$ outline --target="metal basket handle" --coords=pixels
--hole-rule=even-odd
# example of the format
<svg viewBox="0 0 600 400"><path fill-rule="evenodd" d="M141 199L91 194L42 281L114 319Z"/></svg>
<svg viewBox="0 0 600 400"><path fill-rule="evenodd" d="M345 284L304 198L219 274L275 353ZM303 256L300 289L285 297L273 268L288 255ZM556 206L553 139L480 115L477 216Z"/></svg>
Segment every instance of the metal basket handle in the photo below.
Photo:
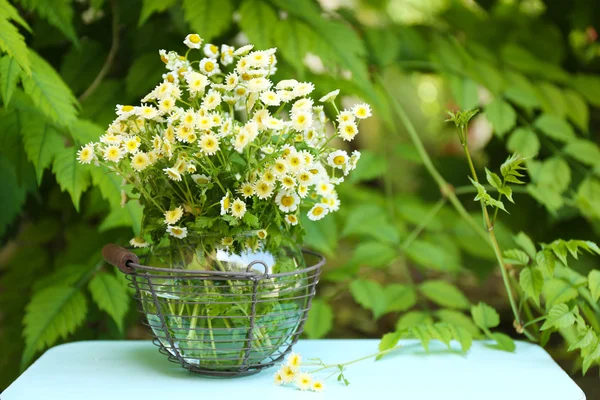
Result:
<svg viewBox="0 0 600 400"><path fill-rule="evenodd" d="M135 272L134 268L128 265L130 262L135 264L139 264L139 258L135 254L124 248L114 244L108 244L103 247L102 251L102 255L105 261L121 270L123 273L128 274Z"/></svg>

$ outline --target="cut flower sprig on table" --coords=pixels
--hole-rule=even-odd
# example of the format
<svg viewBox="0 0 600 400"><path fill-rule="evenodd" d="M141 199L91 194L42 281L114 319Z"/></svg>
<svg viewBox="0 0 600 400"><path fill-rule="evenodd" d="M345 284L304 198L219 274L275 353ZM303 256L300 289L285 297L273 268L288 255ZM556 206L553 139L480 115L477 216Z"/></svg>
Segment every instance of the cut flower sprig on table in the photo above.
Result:
<svg viewBox="0 0 600 400"><path fill-rule="evenodd" d="M166 67L162 82L141 100L141 106L117 105L116 118L99 141L85 145L77 152L80 163L102 166L122 177L124 184L133 185L133 192L144 208L141 235L130 242L133 247L144 247L168 237L172 240L181 240L194 233L210 232L210 246L236 251L255 250L267 241L276 246L282 236L297 238L302 237L301 212L311 220L319 220L339 209L340 202L335 189L356 166L361 154L331 147L333 139L351 142L358 133L360 121L372 115L368 104L359 104L348 110L339 111L335 103L339 90L328 93L317 101L310 97L314 84L290 79L273 82L270 78L277 69L276 49L253 51L252 44L236 48L226 45L218 46L206 43L196 34L190 34L183 40L188 49L184 55L161 49L160 56ZM323 107L329 107L334 120L329 120Z"/></svg>

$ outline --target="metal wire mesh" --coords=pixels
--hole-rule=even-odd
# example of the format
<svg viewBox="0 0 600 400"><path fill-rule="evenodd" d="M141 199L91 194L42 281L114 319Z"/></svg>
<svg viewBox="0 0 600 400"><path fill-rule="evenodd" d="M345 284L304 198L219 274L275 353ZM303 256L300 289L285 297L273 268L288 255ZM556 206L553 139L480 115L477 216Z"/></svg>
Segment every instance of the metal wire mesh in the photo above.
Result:
<svg viewBox="0 0 600 400"><path fill-rule="evenodd" d="M252 374L281 361L297 341L303 329L323 264L326 260L315 252L303 251L306 262L314 261L311 266L291 272L268 275L267 266L261 261L252 261L244 272L232 272L170 269L147 266L131 261L123 261L121 266L108 260L126 273L138 304L138 310L146 316L146 324L150 329L154 338L153 342L168 359L195 373L212 376L242 376Z"/></svg>

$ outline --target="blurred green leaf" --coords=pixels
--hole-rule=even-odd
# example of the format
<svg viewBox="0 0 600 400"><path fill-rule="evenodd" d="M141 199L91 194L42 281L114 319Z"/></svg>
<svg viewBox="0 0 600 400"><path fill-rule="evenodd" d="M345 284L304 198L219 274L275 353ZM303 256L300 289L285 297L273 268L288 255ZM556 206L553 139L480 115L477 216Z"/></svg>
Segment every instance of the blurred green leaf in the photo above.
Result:
<svg viewBox="0 0 600 400"><path fill-rule="evenodd" d="M138 23L138 26L142 26L150 17L153 14L158 12L159 13L163 12L175 4L177 0L143 0L143 3Z"/></svg>
<svg viewBox="0 0 600 400"><path fill-rule="evenodd" d="M535 245L528 235L521 231L517 235L513 236L514 242L525 251L530 258L533 259L536 257L536 249Z"/></svg>
<svg viewBox="0 0 600 400"><path fill-rule="evenodd" d="M377 282L370 280L358 279L350 282L350 291L356 302L366 309L372 311L374 319L377 319L385 313L387 308L386 299L382 294L384 289Z"/></svg>
<svg viewBox="0 0 600 400"><path fill-rule="evenodd" d="M588 276L589 286L589 287L592 297L596 303L600 298L600 270L591 270Z"/></svg>
<svg viewBox="0 0 600 400"><path fill-rule="evenodd" d="M600 150L597 144L588 140L582 139L578 139L568 142L564 148L564 152L572 157L577 160L585 164L590 165L600 165Z"/></svg>
<svg viewBox="0 0 600 400"><path fill-rule="evenodd" d="M125 88L128 96L135 97L133 98L141 97L149 92L156 84L156 82L160 82L162 78L161 77L165 70L163 65L157 52L143 54L137 57L129 69L125 81Z"/></svg>
<svg viewBox="0 0 600 400"><path fill-rule="evenodd" d="M362 152L361 158L358 163L357 167L349 177L348 182L355 183L362 181L368 181L379 177L385 174L388 168L388 160L368 150Z"/></svg>
<svg viewBox="0 0 600 400"><path fill-rule="evenodd" d="M571 83L575 89L579 91L585 98L589 103L597 107L600 107L600 77L594 75L576 74L572 79Z"/></svg>
<svg viewBox="0 0 600 400"><path fill-rule="evenodd" d="M390 246L379 242L360 242L354 251L350 263L357 265L364 265L372 267L387 267L391 261L397 257L397 250Z"/></svg>
<svg viewBox="0 0 600 400"><path fill-rule="evenodd" d="M566 101L567 107L567 117L580 129L584 132L588 132L589 118L589 111L588 106L582 96L578 93L572 90L565 89L563 93Z"/></svg>
<svg viewBox="0 0 600 400"><path fill-rule="evenodd" d="M415 290L411 287L400 284L391 284L384 288L383 294L386 300L386 312L397 311L405 311L411 308L415 305L417 300Z"/></svg>
<svg viewBox="0 0 600 400"><path fill-rule="evenodd" d="M470 302L460 290L450 283L440 280L431 280L423 282L419 285L419 289L422 294L430 300L439 305L445 307L461 309L468 309L470 305Z"/></svg>
<svg viewBox="0 0 600 400"><path fill-rule="evenodd" d="M515 129L508 140L507 147L510 151L514 153L518 153L526 157L535 155L539 152L540 148L540 144L539 140L534 132L528 128L520 127Z"/></svg>
<svg viewBox="0 0 600 400"><path fill-rule="evenodd" d="M542 291L544 284L544 279L541 270L537 267L527 267L522 270L520 274L519 281L520 285L524 292L528 297L532 298L535 303L539 306L539 297Z"/></svg>
<svg viewBox="0 0 600 400"><path fill-rule="evenodd" d="M329 216L319 221L310 221L303 213L301 216L301 222L305 228L306 234L304 237L304 244L318 251L323 253L328 257L334 257L338 244L338 234L334 216Z"/></svg>
<svg viewBox="0 0 600 400"><path fill-rule="evenodd" d="M471 307L471 314L476 325L482 329L486 330L487 329L493 328L499 325L500 319L499 315L495 309L483 302L480 302L476 305Z"/></svg>
<svg viewBox="0 0 600 400"><path fill-rule="evenodd" d="M79 201L83 192L90 186L90 178L88 170L78 163L76 157L77 150L73 147L63 148L57 155L52 165L52 170L62 191L67 191L70 195L76 210L79 210Z"/></svg>
<svg viewBox="0 0 600 400"><path fill-rule="evenodd" d="M6 107L8 105L19 80L22 70L16 60L8 55L6 55L0 58L0 94Z"/></svg>
<svg viewBox="0 0 600 400"><path fill-rule="evenodd" d="M492 338L497 341L495 347L499 348L497 349L503 350L509 352L513 352L516 348L516 346L512 338L505 334L497 332L494 333L492 333Z"/></svg>
<svg viewBox="0 0 600 400"><path fill-rule="evenodd" d="M504 94L506 98L514 103L527 109L531 109L539 107L540 103L534 94L518 86L511 86L506 90Z"/></svg>
<svg viewBox="0 0 600 400"><path fill-rule="evenodd" d="M569 310L569 307L565 304L555 304L549 311L546 320L540 329L541 331L546 330L552 328L560 329L561 328L567 328L575 323L575 316L573 312L577 310L576 306L573 310Z"/></svg>
<svg viewBox="0 0 600 400"><path fill-rule="evenodd" d="M279 24L279 20L275 11L267 2L258 0L244 0L241 4L238 10L240 16L239 25L247 36L251 43L253 43L257 49L267 49L273 47L275 30L278 26L285 27L293 25L295 21L287 21L287 23ZM278 31L277 39L279 48L284 54L292 49L286 49L282 44L287 40L293 40L288 35L282 36L284 32ZM303 60L304 53L298 59ZM298 45L294 50L299 51Z"/></svg>
<svg viewBox="0 0 600 400"><path fill-rule="evenodd" d="M199 34L205 42L209 42L215 37L221 34L229 28L230 23L234 10L234 6L231 0L221 0L217 1L207 0L183 0L182 5L185 19L189 24L193 32Z"/></svg>
<svg viewBox="0 0 600 400"><path fill-rule="evenodd" d="M396 330L399 331L406 330L413 327L422 324L426 324L434 322L429 314L425 312L421 311L409 311L401 316L398 320L396 324Z"/></svg>
<svg viewBox="0 0 600 400"><path fill-rule="evenodd" d="M504 260L506 263L518 265L527 265L529 261L529 257L524 251L517 249L511 249L503 251Z"/></svg>
<svg viewBox="0 0 600 400"><path fill-rule="evenodd" d="M17 0L23 7L29 11L33 11L46 20L53 26L60 30L64 35L76 45L78 44L78 37L76 33L72 22L74 13L72 1L70 0Z"/></svg>
<svg viewBox="0 0 600 400"><path fill-rule="evenodd" d="M495 99L485 107L485 114L488 120L492 125L495 133L501 137L515 126L517 116L513 108L507 103L501 100Z"/></svg>
<svg viewBox="0 0 600 400"><path fill-rule="evenodd" d="M479 330L470 317L459 311L448 309L441 309L435 311L435 315L440 321L448 323L452 325L461 327L467 331L471 336L475 336L479 335Z"/></svg>
<svg viewBox="0 0 600 400"><path fill-rule="evenodd" d="M571 171L567 162L562 157L553 157L545 161L544 161L536 177L537 185L547 187L558 193L562 193L568 188L571 181Z"/></svg>
<svg viewBox="0 0 600 400"><path fill-rule="evenodd" d="M545 282L542 293L543 293L546 303L546 308L551 309L554 305L567 302L577 297L577 290L570 285L566 282L561 279L557 279L553 278Z"/></svg>
<svg viewBox="0 0 600 400"><path fill-rule="evenodd" d="M455 75L449 75L449 82L452 94L458 105L461 109L466 110L472 109L478 106L479 102L477 88L477 84L469 78L465 78Z"/></svg>
<svg viewBox="0 0 600 400"><path fill-rule="evenodd" d="M51 165L57 155L61 153L64 149L64 141L60 132L57 127L37 116L31 115L27 115L22 120L22 127L21 132L23 139L24 148L28 158L34 166L39 186L42 180L44 170Z"/></svg>
<svg viewBox="0 0 600 400"><path fill-rule="evenodd" d="M575 134L571 126L563 119L557 116L549 114L543 114L534 122L534 126L549 137L562 142L568 142L575 139Z"/></svg>

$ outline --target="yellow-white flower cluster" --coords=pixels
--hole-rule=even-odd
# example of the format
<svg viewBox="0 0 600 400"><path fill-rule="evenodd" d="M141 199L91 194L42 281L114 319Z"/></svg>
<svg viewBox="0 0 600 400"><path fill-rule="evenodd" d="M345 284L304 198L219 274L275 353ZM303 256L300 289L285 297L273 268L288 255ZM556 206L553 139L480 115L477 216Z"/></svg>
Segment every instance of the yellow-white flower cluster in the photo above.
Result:
<svg viewBox="0 0 600 400"><path fill-rule="evenodd" d="M261 224L268 229L262 218L291 230L298 224L300 212L304 210L310 220L318 220L339 209L340 203L335 187L357 166L360 156L358 151L349 152L329 146L335 138L340 139L339 143L352 141L358 133L360 121L372 115L368 104L359 104L350 109L338 112L335 102L339 89L324 95L317 105L311 96L316 87L311 83L288 79L274 82L270 79L277 69L276 49L252 51L252 45L236 48L225 45L220 47L203 41L197 34L189 34L183 42L189 49L185 55L163 50L158 52L167 69L162 82L143 98L140 106L116 105L116 118L98 142L87 144L80 149L77 156L81 163L104 164L137 187L148 213L151 206L161 217L165 232L176 238L185 238L197 217L220 217L232 223L230 217L246 224L246 214L262 214Z"/></svg>
<svg viewBox="0 0 600 400"><path fill-rule="evenodd" d="M291 353L287 358L286 362L281 367L274 375L274 383L277 385L285 385L292 384L297 388L303 391L307 391L322 392L324 389L324 384L321 380L313 378L311 374L300 371L301 362L302 358L300 354L295 353Z"/></svg>

